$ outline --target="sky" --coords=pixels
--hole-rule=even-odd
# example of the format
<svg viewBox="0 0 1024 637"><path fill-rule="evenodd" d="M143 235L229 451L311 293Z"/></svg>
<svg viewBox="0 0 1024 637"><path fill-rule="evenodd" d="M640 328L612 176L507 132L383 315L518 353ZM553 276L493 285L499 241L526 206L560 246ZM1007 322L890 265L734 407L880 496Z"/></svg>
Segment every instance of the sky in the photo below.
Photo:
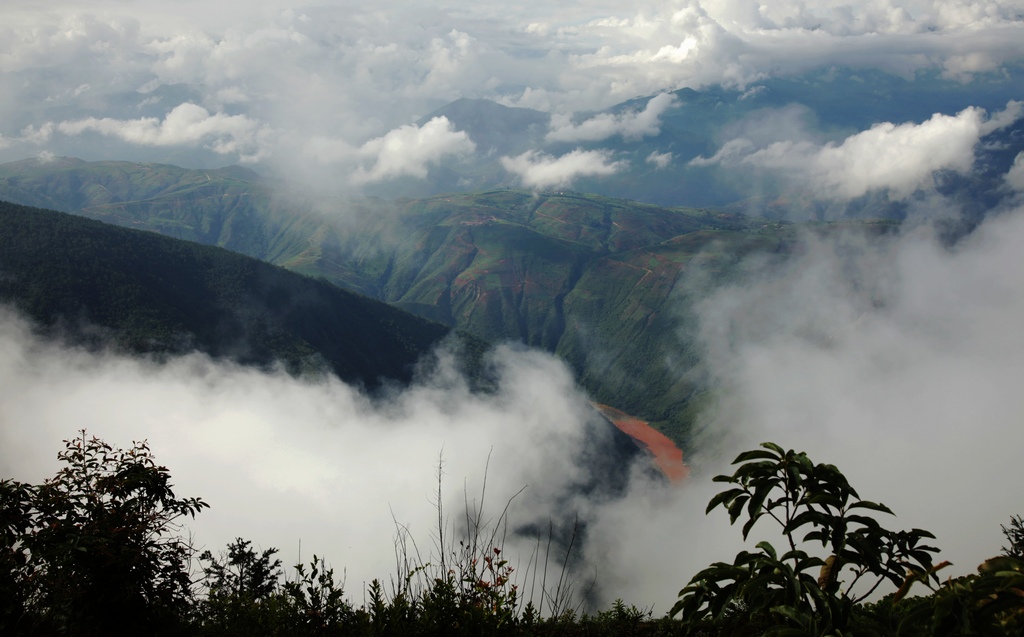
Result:
<svg viewBox="0 0 1024 637"><path fill-rule="evenodd" d="M590 524L579 577L597 577L605 605L617 597L663 614L689 576L713 561L730 558L741 544L724 515L703 516L713 474L726 470L733 455L766 439L807 450L815 460L837 464L866 499L882 500L897 512L895 525L926 527L961 574L1000 549L999 526L1024 509L1014 470L1023 439L1020 381L1024 378L1024 276L1018 249L1024 239L1024 153L997 182L1005 197L975 232L951 247L937 237L932 223L959 211L929 185L937 171L972 172L985 134L1020 119L1019 102L987 110L972 107L911 122L894 120L824 138L799 109L779 109L735 126L701 162L813 182L812 195L825 203L871 195L909 203L912 223L888 241L870 244L808 237L800 258L780 267L750 263L751 276L725 289L700 290L698 341L709 377L724 389L715 408L702 415L691 483L675 490L637 476L627 497L594 501L565 497L585 471L586 459L572 460L591 416L564 365L543 353L507 348L498 351L499 389L493 397L471 396L455 371L445 370L380 403L335 380L306 381L187 356L163 366L141 359L71 350L35 339L21 317L7 311L0 320L0 474L34 482L54 473L60 442L81 428L122 446L146 437L184 496L202 496L213 505L191 525L201 545L215 551L238 535L281 550L288 563L317 552L345 573L357 599L364 581L391 573L396 522L428 547L436 524L436 467L443 457L448 511L478 493L488 472L487 508L496 512L525 485L509 515L532 521L578 509ZM552 113L548 139L571 145L560 157L533 149L501 159L529 187L561 186L623 169L610 150L570 148L579 142L651 137L673 102L666 91L722 85L743 91L765 77L793 75L833 65L884 70L910 79L926 72L961 83L968 97L978 81L1020 64L1024 55L1024 2L743 2L448 3L442 11L411 2L345 3L104 1L90 3L5 1L0 14L0 161L57 155L218 166L237 162L265 171L339 179L357 186L401 178L422 179L437 160L475 153L477 142L442 118L415 123L458 97L482 98ZM644 97L632 114L571 117ZM673 157L652 151L649 164L664 167ZM509 542L527 563L532 544Z"/></svg>
<svg viewBox="0 0 1024 637"><path fill-rule="evenodd" d="M456 98L482 98L553 114L547 141L591 141L616 133L636 139L657 131L659 115L671 105L666 94L646 105L643 116L627 123L607 116L573 124L569 116L686 87L748 87L767 77L791 76L836 65L859 69L875 68L910 79L925 72L963 83L965 93L977 79L1019 65L1024 57L1024 1L977 2L876 0L856 3L736 0L552 3L451 2L442 9L411 2L228 2L105 0L93 3L5 1L0 37L0 160L57 154L92 159L151 160L208 167L241 163L293 177L314 175L360 186L405 176L421 180L432 163L473 153L475 142L442 118L418 126L413 123ZM612 157L569 149L564 158L527 154L506 157L505 168L527 187L564 186L578 176L602 177L624 168ZM661 167L670 159L663 152L649 161ZM716 160L736 159L734 146Z"/></svg>

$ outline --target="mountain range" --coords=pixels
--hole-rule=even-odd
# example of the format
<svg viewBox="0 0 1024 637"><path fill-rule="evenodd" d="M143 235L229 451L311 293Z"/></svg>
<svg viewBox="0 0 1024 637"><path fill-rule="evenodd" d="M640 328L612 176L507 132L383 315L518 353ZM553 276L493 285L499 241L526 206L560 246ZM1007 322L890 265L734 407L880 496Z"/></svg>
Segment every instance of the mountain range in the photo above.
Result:
<svg viewBox="0 0 1024 637"><path fill-rule="evenodd" d="M290 373L333 373L344 380L373 389L388 381L409 381L417 364L451 331L448 327L409 314L388 305L227 250L110 225L62 213L0 202L0 298L33 319L42 331L81 346L104 347L159 356L197 351L244 364L271 367L282 363Z"/></svg>
<svg viewBox="0 0 1024 637"><path fill-rule="evenodd" d="M795 224L706 209L670 208L572 191L529 192L507 188L392 201L317 198L263 178L241 167L193 171L169 165L59 159L47 162L28 160L0 165L0 198L28 205L43 206L102 221L220 247L320 279L295 279L321 293L326 281L489 342L514 341L553 352L563 359L595 400L640 417L684 444L694 411L710 388L703 383L694 337L693 300L743 272L748 254L757 253L786 257L804 230L876 232L885 224ZM436 329L418 345L435 341L442 333Z"/></svg>
<svg viewBox="0 0 1024 637"><path fill-rule="evenodd" d="M322 278L311 278L228 250L105 223L73 215L0 201L0 303L11 305L30 319L38 332L71 346L145 355L158 362L168 356L201 352L215 359L308 377L331 373L384 402L415 379L426 380L436 368L438 347L453 355L473 392L492 391L485 341L376 300L336 287ZM620 492L628 482L631 460L647 448L652 455L665 453L648 445L649 430L618 431L615 418L595 408L584 424L589 433L574 452L589 460L577 488L609 494ZM677 458L674 471L685 470Z"/></svg>
<svg viewBox="0 0 1024 637"><path fill-rule="evenodd" d="M952 116L973 106L994 114L1020 98L1021 69L1014 69L980 82L967 94L958 80L928 73L909 78L876 70L830 67L795 76L766 78L749 86L685 88L654 96L639 97L601 111L576 113L569 121L554 121L548 112L503 106L483 99L459 99L418 120L420 126L437 117L445 117L455 130L466 132L477 148L472 155L443 158L425 179L397 179L368 190L372 195L421 197L446 192L520 186L521 180L502 165L502 159L530 152L555 158L576 151L603 152L617 167L613 174L582 175L572 180L573 189L655 204L722 208L778 218L820 219L855 216L865 218L904 218L906 207L880 194L862 199L825 206L802 187L767 169L738 172L736 168L693 161L712 156L730 140L752 132L768 141L775 135L831 144L881 123L922 123L937 114ZM976 164L979 174L967 177L945 174L938 186L967 205L984 197L986 206L999 196L993 181L1005 173L1024 144L1024 122L1018 121L985 136Z"/></svg>

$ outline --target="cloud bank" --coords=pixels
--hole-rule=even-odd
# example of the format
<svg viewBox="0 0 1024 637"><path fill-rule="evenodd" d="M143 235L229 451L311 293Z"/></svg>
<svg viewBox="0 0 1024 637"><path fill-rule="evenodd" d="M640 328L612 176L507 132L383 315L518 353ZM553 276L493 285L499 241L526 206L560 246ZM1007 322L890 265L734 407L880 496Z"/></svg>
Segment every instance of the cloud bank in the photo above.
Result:
<svg viewBox="0 0 1024 637"><path fill-rule="evenodd" d="M644 137L657 131L658 109L667 108L667 91L716 85L744 87L771 75L790 75L833 65L880 69L909 78L932 71L965 82L965 91L979 73L997 73L1024 58L1020 3L1002 0L966 5L933 0L906 3L887 0L855 6L833 2L808 4L781 0L755 5L723 0L623 3L610 1L562 4L526 2L515 7L493 2L456 2L441 9L386 2L368 6L341 0L316 4L263 0L241 6L230 2L215 10L196 0L182 0L172 6L150 0L101 0L86 7L63 0L44 3L6 2L0 34L0 159L15 160L44 151L93 159L120 159L144 142L149 157L176 157L197 166L243 158L297 177L320 161L317 140L330 139L358 149L460 97L481 98L553 112L564 125L551 131L553 138L572 143L615 136ZM42 144L19 135L27 126L39 131L48 122L66 122L69 129L102 133L101 142L53 135ZM570 113L599 110L646 95L657 95L638 113L602 116L571 125ZM357 179L375 175L372 164Z"/></svg>
<svg viewBox="0 0 1024 637"><path fill-rule="evenodd" d="M55 129L66 135L79 135L91 131L106 136L116 137L130 143L145 146L174 146L201 143L218 154L237 156L242 162L256 162L269 156L268 138L270 132L266 126L243 115L212 114L201 106L191 103L184 103L172 109L162 121L155 118L144 118L133 120L119 120L111 118L90 118L45 125L47 131Z"/></svg>
<svg viewBox="0 0 1024 637"><path fill-rule="evenodd" d="M159 462L169 467L178 494L203 497L213 507L188 524L201 548L221 549L237 535L280 549L288 564L295 562L300 541L306 560L315 552L347 572L350 593L358 600L364 583L393 575L396 522L406 527L424 552L429 552L437 529L438 462L442 463L443 504L454 534L464 501L483 506L484 519L494 520L509 499L523 488L510 510L513 525L546 524L585 507L576 488L587 479L586 459L578 457L592 412L562 363L541 353L503 349L496 354L495 376L499 390L493 395L473 395L446 358L439 372L411 388L376 401L335 379L305 380L218 363L198 354L175 359L162 366L142 359L64 349L35 339L24 322L5 309L0 322L0 475L35 482L54 474L60 442L83 428L113 444L126 447L133 440L148 439ZM528 559L534 540L516 541L509 533L507 555L520 548Z"/></svg>
<svg viewBox="0 0 1024 637"><path fill-rule="evenodd" d="M932 186L934 173L944 170L967 174L974 166L975 150L982 137L1011 124L1022 116L1022 102L1010 102L1005 110L988 117L982 108L968 108L953 116L938 114L921 123L879 123L865 131L851 135L842 141L819 144L812 141L787 139L765 143L746 137L737 137L728 141L710 158L699 157L689 162L696 166L721 165L731 167L746 167L777 173L794 181L823 199L849 200L873 191L885 191L891 200L903 200L918 190Z"/></svg>
<svg viewBox="0 0 1024 637"><path fill-rule="evenodd" d="M700 515L713 484L696 483L689 489L674 488L642 471L634 474L627 499L580 491L597 459L580 454L584 439L602 431L586 425L595 416L563 364L542 352L500 349L495 357L495 394L472 394L445 354L437 373L378 401L334 379L304 380L211 361L201 354L177 358L161 365L143 359L69 349L36 339L22 320L4 308L0 328L0 476L36 483L54 474L61 443L82 428L112 444L126 447L132 440L148 440L158 462L170 469L176 494L201 497L212 506L187 524L198 548L218 552L238 535L263 548L276 547L287 565L316 554L325 557L346 580L346 593L359 605L366 583L395 574L395 538L406 531L423 559L430 559L437 537L438 463L449 537L460 537L464 504L479 508L486 523L495 524L510 499L503 555L512 561L521 593L529 595L546 549L534 537L514 534L518 527L571 523L577 513L588 527L578 539L569 578L575 585L574 605L587 599L602 610L618 597L666 611L685 574L700 567L705 555L681 552L668 561L663 550L674 551L680 533L707 550L734 551L738 545L718 521ZM644 517L660 525L650 531L667 540L665 547L635 542L633 533L649 526ZM564 556L554 549L548 575L560 578ZM672 561L678 568L658 568L659 580L651 580L651 566Z"/></svg>
<svg viewBox="0 0 1024 637"><path fill-rule="evenodd" d="M1007 185L1018 192L1024 193L1024 151L1016 156L1013 164L1005 177Z"/></svg>
<svg viewBox="0 0 1024 637"><path fill-rule="evenodd" d="M578 149L557 157L538 151L528 151L518 156L501 158L502 166L509 172L517 176L523 185L528 188L568 187L572 182L581 177L596 177L612 175L626 168L629 163L624 160L613 160L611 151L598 150L588 151Z"/></svg>
<svg viewBox="0 0 1024 637"><path fill-rule="evenodd" d="M860 232L808 237L800 256L776 268L762 262L746 282L717 291L701 305L703 355L714 386L722 388L717 408L705 414L703 448L746 448L766 439L807 450L812 458L837 464L864 498L883 501L896 512L898 525L928 529L937 535L936 543L959 573L967 573L1004 544L998 527L1024 508L1024 494L1005 480L1024 438L1019 420L1024 401L1015 387L1024 370L1024 338L1017 326L1024 317L1024 270L1016 253L1024 237L1024 211L1017 210L993 220L954 247L945 247L930 231L920 228L887 238L867 228Z"/></svg>
<svg viewBox="0 0 1024 637"><path fill-rule="evenodd" d="M455 131L446 117L435 117L421 127L410 125L392 130L383 136L366 142L357 152L357 156L370 162L369 169L361 166L354 172L353 181L358 184L381 181L389 178L406 175L423 179L427 176L427 165L447 156L465 156L475 151L475 145L464 131Z"/></svg>
<svg viewBox="0 0 1024 637"><path fill-rule="evenodd" d="M577 455L590 413L564 365L544 353L504 349L496 357L497 392L490 396L473 395L450 365L379 402L332 378L305 380L212 362L201 355L175 359L164 365L107 354L92 354L37 341L18 317L4 313L0 326L0 475L36 482L53 473L60 442L82 427L118 445L145 438L173 474L178 493L205 497L213 506L191 526L201 546L217 550L239 534L263 546L279 546L287 563L316 552L347 573L348 589L358 603L361 585L392 570L395 520L407 526L421 548L429 546L436 523L434 472L443 453L446 510L457 513L464 497L474 500L488 471L486 507L492 514L525 485L509 512L514 524L577 511L588 527L573 574L582 589L597 581L593 602L604 608L616 598L664 612L687 579L712 561L729 559L744 545L724 514L703 515L708 498L721 486L710 481L739 452L767 439L808 452L815 461L837 464L864 498L885 502L897 513L893 528L921 527L934 532L953 575L970 572L1003 544L998 525L1024 510L1024 499L1012 475L1024 436L1018 420L1024 406L1017 380L1024 375L1024 270L1018 252L1024 237L1024 210L1003 210L953 247L943 244L925 227L885 236L872 227L808 236L793 258L755 257L743 277L720 289L699 291L697 342L718 401L702 414L691 455L692 477L680 490L636 477L624 498L594 499L568 494L583 479L589 461ZM510 539L505 554L526 563L536 544Z"/></svg>
<svg viewBox="0 0 1024 637"><path fill-rule="evenodd" d="M659 169L663 169L667 167L672 163L673 155L672 153L660 153L656 151L652 151L645 160L646 163L652 164Z"/></svg>
<svg viewBox="0 0 1024 637"><path fill-rule="evenodd" d="M661 126L660 117L667 110L675 105L677 101L674 95L663 93L650 99L643 110L614 114L601 114L585 120L578 125L561 118L552 121L551 129L546 135L546 141L575 143L590 141L600 141L619 134L626 142L659 135Z"/></svg>

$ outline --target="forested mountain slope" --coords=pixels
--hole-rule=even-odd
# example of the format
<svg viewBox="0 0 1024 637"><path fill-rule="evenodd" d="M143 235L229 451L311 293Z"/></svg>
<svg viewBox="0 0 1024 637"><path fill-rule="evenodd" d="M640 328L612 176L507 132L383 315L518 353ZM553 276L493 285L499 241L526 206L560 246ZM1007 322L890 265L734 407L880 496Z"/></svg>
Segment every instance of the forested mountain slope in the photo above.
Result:
<svg viewBox="0 0 1024 637"><path fill-rule="evenodd" d="M269 365L281 361L292 371L330 369L346 380L375 387L382 379L410 379L416 361L448 333L450 329L379 302L230 251L123 228L65 214L0 202L0 300L15 306L49 330L76 341L103 346L110 342L131 352L184 353L194 349L243 363Z"/></svg>
<svg viewBox="0 0 1024 637"><path fill-rule="evenodd" d="M670 208L569 191L531 192L504 189L391 201L318 198L267 182L246 169L188 170L163 165L62 159L46 163L30 160L0 166L0 196L28 203L39 202L93 218L229 248L331 282L490 341L513 340L553 352L568 362L594 399L648 420L678 441L684 441L694 399L704 392L693 336L696 322L692 304L716 286L739 275L753 252L784 259L805 229L877 231L877 226L855 221L838 224L792 224L703 209Z"/></svg>

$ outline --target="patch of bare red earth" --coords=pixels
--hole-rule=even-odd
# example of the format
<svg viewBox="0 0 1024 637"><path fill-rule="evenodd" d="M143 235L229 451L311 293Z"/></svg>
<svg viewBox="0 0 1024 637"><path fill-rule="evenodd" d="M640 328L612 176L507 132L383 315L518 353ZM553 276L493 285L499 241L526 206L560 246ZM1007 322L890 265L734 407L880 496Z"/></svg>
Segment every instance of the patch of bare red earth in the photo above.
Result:
<svg viewBox="0 0 1024 637"><path fill-rule="evenodd" d="M683 460L683 453L674 442L660 432L654 429L646 422L606 405L591 403L594 407L620 430L628 435L643 449L651 455L653 464L665 475L672 484L681 484L689 476L689 468Z"/></svg>

